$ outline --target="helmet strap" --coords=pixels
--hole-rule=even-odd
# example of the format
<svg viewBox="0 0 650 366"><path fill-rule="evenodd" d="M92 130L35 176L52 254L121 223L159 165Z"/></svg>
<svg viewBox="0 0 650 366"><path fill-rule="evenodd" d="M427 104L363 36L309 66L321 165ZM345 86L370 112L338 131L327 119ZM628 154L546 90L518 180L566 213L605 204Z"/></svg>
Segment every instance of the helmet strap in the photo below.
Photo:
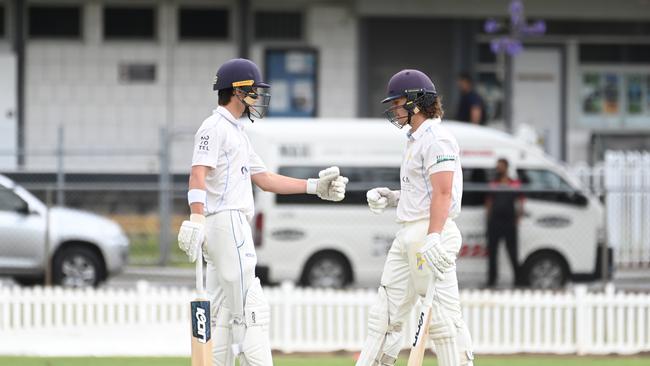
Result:
<svg viewBox="0 0 650 366"><path fill-rule="evenodd" d="M246 105L245 108L245 112L248 118L251 122L252 123L254 123L254 121L252 117L251 116L250 109L248 105Z"/></svg>

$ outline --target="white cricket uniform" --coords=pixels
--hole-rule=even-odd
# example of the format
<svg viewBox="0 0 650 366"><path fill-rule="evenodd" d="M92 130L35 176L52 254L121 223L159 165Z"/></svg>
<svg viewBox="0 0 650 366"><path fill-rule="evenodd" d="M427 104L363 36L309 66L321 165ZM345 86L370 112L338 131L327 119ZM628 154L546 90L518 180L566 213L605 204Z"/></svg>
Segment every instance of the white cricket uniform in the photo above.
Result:
<svg viewBox="0 0 650 366"><path fill-rule="evenodd" d="M392 344L402 344L394 339L401 339L401 329L417 300L418 296L424 296L433 275L423 260L417 262L416 254L423 245L429 228L429 215L432 192L430 175L440 172L449 171L454 173L453 179L452 198L448 218L441 233L441 246L455 260L462 245L461 234L453 219L460 213L463 180L459 152L459 147L455 138L441 123L441 119L428 119L415 132L407 134L408 140L400 171L401 191L397 209L397 220L403 227L398 231L387 256L381 279L381 285L385 291L387 298L388 317L390 324ZM436 281L434 298L441 307L444 315L451 318L457 329L458 348L461 353L461 364L465 366L471 357L472 342L467 326L463 321L455 265L444 274L444 279ZM396 358L401 347L384 348L384 353ZM430 336L435 332L432 328ZM369 359L363 356L359 359Z"/></svg>
<svg viewBox="0 0 650 366"><path fill-rule="evenodd" d="M250 224L254 211L251 176L266 171L264 163L254 151L244 130L243 121L234 118L228 110L220 106L204 121L196 134L192 166L207 166L211 168L205 180L207 196L204 208L206 240L204 246L205 259L207 263L206 286L212 301L213 332L215 340L213 350L213 359L215 366L229 366L234 364L228 339L224 330L221 335L218 327L230 329L232 322L228 319L217 320L217 315L222 316L227 313L237 322L245 323L246 315L248 290L257 283L254 271L257 261ZM247 359L248 365L271 365L271 351L267 340L254 345L248 345L248 351L255 347L263 349L250 352L256 359ZM248 354L245 348L244 355Z"/></svg>
<svg viewBox="0 0 650 366"><path fill-rule="evenodd" d="M206 186L207 196L204 210L204 214L208 216L221 211L232 210L240 210L250 220L254 214L254 207L252 191L251 175L267 171L263 162L253 149L244 129L243 121L234 118L226 108L220 106L202 124L195 136L194 150L192 165L200 165L212 168L206 178Z"/></svg>
<svg viewBox="0 0 650 366"><path fill-rule="evenodd" d="M453 219L459 215L461 208L461 204L463 184L462 170L459 158L459 147L454 136L441 124L441 119L427 119L415 132L407 134L408 140L406 149L400 169L401 191L397 209L397 218L400 223L410 222L428 218L432 192L430 176L438 172L449 171L454 172L451 204L449 211L449 217Z"/></svg>

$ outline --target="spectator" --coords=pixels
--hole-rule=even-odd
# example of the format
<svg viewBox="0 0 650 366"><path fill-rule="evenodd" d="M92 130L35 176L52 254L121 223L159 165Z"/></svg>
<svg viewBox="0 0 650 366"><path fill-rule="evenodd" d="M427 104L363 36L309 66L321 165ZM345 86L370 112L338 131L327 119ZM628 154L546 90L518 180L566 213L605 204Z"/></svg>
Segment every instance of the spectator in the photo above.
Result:
<svg viewBox="0 0 650 366"><path fill-rule="evenodd" d="M466 73L459 74L458 82L458 86L461 92L460 100L457 115L457 120L464 122L468 122L473 124L482 125L486 125L486 111L485 104L481 96L474 90L471 76Z"/></svg>
<svg viewBox="0 0 650 366"><path fill-rule="evenodd" d="M487 223L487 233L489 264L487 287L495 287L498 277L498 249L500 240L504 238L509 258L512 266L515 286L520 284L518 258L518 222L523 210L523 194L516 192L521 186L520 181L510 178L508 174L509 164L506 159L502 158L497 161L496 172L496 179L489 184L491 192L486 199Z"/></svg>

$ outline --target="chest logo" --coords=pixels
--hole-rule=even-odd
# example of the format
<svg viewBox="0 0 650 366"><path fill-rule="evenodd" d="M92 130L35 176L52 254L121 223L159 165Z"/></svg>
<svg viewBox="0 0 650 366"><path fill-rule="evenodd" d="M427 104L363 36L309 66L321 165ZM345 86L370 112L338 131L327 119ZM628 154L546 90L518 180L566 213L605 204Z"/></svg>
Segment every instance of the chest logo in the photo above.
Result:
<svg viewBox="0 0 650 366"><path fill-rule="evenodd" d="M249 171L248 167L244 166L242 166L240 170L242 175L247 175Z"/></svg>
<svg viewBox="0 0 650 366"><path fill-rule="evenodd" d="M403 176L402 178L402 182L408 184L410 183L410 179L406 176Z"/></svg>

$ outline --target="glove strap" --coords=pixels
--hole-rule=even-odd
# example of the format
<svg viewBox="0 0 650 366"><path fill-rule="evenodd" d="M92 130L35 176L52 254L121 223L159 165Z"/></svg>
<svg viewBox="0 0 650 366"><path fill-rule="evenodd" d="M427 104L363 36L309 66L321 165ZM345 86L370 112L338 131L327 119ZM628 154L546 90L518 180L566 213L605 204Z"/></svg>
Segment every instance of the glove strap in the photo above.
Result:
<svg viewBox="0 0 650 366"><path fill-rule="evenodd" d="M318 183L319 179L309 178L311 179L307 179L307 183L306 192L308 194L316 194L317 192Z"/></svg>
<svg viewBox="0 0 650 366"><path fill-rule="evenodd" d="M190 221L194 223L197 223L204 224L206 219L205 220L205 216L200 214L191 214L190 217Z"/></svg>

